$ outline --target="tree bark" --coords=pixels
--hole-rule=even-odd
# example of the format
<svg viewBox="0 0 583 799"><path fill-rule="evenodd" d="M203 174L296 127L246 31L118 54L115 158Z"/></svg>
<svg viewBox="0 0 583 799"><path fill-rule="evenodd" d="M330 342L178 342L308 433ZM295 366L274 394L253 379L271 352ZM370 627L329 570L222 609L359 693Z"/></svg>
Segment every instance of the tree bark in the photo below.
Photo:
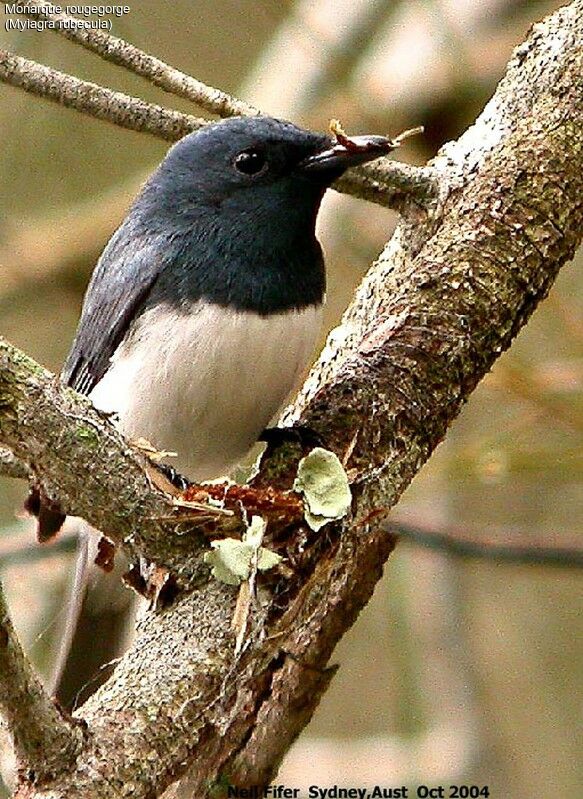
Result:
<svg viewBox="0 0 583 799"><path fill-rule="evenodd" d="M334 672L327 666L335 645L369 599L394 542L379 522L436 447L467 397L547 293L560 267L571 259L583 233L583 86L582 75L583 0L577 0L533 28L526 42L516 50L496 93L474 125L457 141L445 146L433 163L440 185L439 201L427 212L415 204L404 208L401 225L362 284L340 327L335 330L285 422L305 424L318 432L346 464L354 499L349 517L312 535L301 522L286 528L284 540L274 535L270 545L286 553L291 569L285 576L262 578L243 649L236 655L231 627L238 591L206 577L182 592L168 608L146 612L139 620L136 641L106 684L76 714L87 723L87 738L77 758L64 761L58 774L35 783L22 779L19 797L153 797L191 768L193 796L226 796L227 785L263 786L273 778L284 754L310 718ZM77 501L67 477L57 477L66 467L67 446L94 456L105 442L116 458L124 454L123 443L98 430L92 449L84 439L63 442L61 463L51 466L53 453L39 440L30 448L19 416L30 399L23 383L16 408L0 382L0 439L37 472L73 510ZM135 471L115 481L96 459L95 474L116 499L87 514L111 520L125 541L134 536L149 540L143 528L121 532L124 504L131 496L127 514L134 514L146 489ZM283 447L265 459L256 485L289 486L295 468ZM187 549L170 530L171 542L183 554ZM4 363L13 385L17 371Z"/></svg>

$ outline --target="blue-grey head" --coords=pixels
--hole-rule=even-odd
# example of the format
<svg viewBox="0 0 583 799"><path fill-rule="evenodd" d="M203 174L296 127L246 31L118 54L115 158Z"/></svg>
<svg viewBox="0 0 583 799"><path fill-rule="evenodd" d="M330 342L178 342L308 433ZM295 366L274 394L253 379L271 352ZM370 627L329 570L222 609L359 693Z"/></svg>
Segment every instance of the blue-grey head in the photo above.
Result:
<svg viewBox="0 0 583 799"><path fill-rule="evenodd" d="M321 301L325 281L322 254L315 235L316 217L324 192L347 168L379 157L391 149L391 141L379 136L344 138L339 142L328 135L307 131L290 123L266 117L233 118L209 125L177 142L148 181L131 210L123 237L129 232L134 241L142 237L157 241L165 261L150 299L152 303L171 297L173 302L187 302L202 297L218 304L267 313Z"/></svg>
<svg viewBox="0 0 583 799"><path fill-rule="evenodd" d="M228 119L208 126L184 138L173 146L149 183L156 189L158 203L163 197L175 208L204 208L205 212L231 216L236 227L260 216L263 223L280 228L283 214L289 223L305 224L305 216L313 221L325 189L349 167L379 157L391 149L390 141L380 136L343 139L347 144L340 144L327 135L304 130L288 122L266 117Z"/></svg>

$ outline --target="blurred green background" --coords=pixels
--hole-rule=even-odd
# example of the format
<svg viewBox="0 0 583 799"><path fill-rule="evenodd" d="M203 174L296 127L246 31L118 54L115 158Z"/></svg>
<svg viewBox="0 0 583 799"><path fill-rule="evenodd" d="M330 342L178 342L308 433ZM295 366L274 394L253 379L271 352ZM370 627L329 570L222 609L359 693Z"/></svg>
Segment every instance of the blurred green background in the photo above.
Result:
<svg viewBox="0 0 583 799"><path fill-rule="evenodd" d="M342 666L313 721L287 757L277 781L291 785L488 785L491 798L534 799L583 796L581 580L577 570L457 559L402 542L392 557L372 602L339 647L335 659ZM398 157L423 164L445 140L458 136L480 111L503 73L513 47L522 41L531 25L561 4L534 0L211 0L140 0L126 17L113 21L113 32L206 82L235 93L268 112L316 129L325 129L333 116L351 133L397 133L408 127L425 124L426 135L407 144ZM442 445L394 511L394 518L435 530L451 530L472 539L533 546L576 546L583 526L583 281L580 257L562 273L548 300L477 390ZM163 156L166 146L153 138L124 131L0 85L0 333L54 370L58 370L70 344L89 272L142 180ZM26 486L5 479L0 484L0 567L17 626L38 668L47 675L60 631L74 554L32 547L32 524L19 513ZM395 215L375 206L330 192L319 222L329 270L328 328L335 325L356 284L395 226ZM186 105L49 32L6 33L2 16L0 45L90 80L187 111ZM8 781L11 764L7 747L1 748L0 764Z"/></svg>

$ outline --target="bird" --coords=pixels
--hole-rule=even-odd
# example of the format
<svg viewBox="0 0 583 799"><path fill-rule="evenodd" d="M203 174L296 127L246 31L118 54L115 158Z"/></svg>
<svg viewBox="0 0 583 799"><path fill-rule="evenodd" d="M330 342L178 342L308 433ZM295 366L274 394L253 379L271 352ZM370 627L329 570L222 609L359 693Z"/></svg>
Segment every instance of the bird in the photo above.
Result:
<svg viewBox="0 0 583 799"><path fill-rule="evenodd" d="M176 453L171 466L197 483L227 474L249 451L292 390L310 360L320 329L326 284L324 257L316 235L316 220L324 193L347 169L387 154L394 145L386 136L347 136L308 131L287 121L264 116L234 117L210 124L176 142L147 181L99 258L86 292L75 338L61 373L62 383L89 397L96 408L110 415L127 439L145 439L157 449ZM41 540L54 535L65 520L60 508L38 493L28 504L38 518L38 533Z"/></svg>

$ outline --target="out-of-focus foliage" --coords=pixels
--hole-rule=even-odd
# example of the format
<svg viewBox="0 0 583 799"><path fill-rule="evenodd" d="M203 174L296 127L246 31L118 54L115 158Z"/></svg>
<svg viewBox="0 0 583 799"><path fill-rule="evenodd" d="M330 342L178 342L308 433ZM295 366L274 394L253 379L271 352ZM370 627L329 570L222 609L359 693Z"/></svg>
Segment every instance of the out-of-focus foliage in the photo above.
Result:
<svg viewBox="0 0 583 799"><path fill-rule="evenodd" d="M574 571L459 561L401 543L370 606L338 649L339 671L314 720L285 761L279 781L292 785L488 784L491 796L518 799L575 797L583 791L580 759L582 646L580 576ZM233 0L155 2L143 0L114 26L114 32L199 78L243 96L267 111L322 130L334 116L351 132L396 132L423 123L427 133L398 154L420 163L471 123L493 90L513 49L532 23L561 4L547 0L299 0L292 2ZM509 543L575 545L583 527L583 282L580 257L561 276L547 301L474 395L447 438L395 511L395 516L435 528L454 527L467 535ZM56 371L68 350L89 270L142 179L163 155L163 143L91 120L3 86L0 110L0 332ZM335 323L365 268L389 236L396 219L383 209L331 193L321 216L321 235L329 262L328 328ZM47 555L43 560L17 564L0 560L15 619L39 668L46 674L60 628L71 557ZM187 106L47 32L16 34L0 31L1 44L66 71L179 108ZM0 486L0 541L30 541L31 522L15 518L25 487L4 480Z"/></svg>

